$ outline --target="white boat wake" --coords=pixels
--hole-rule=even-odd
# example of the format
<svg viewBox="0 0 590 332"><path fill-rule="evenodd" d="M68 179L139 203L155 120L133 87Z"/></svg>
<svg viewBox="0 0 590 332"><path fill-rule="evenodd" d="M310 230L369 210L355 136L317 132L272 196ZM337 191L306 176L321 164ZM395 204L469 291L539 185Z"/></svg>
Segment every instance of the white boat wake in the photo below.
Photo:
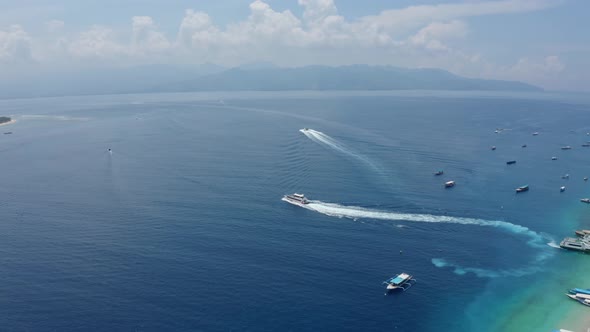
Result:
<svg viewBox="0 0 590 332"><path fill-rule="evenodd" d="M547 243L548 237L523 226L504 221L436 215L426 214L403 213L375 210L354 206L346 206L338 204L312 200L309 204L301 205L297 205L306 209L334 217L355 219L373 219L393 221L402 221L432 223L442 223L480 226L497 228L509 233L515 234L528 238L527 245L538 250L537 254L532 265L523 268L503 270L496 271L477 268L463 267L448 262L440 258L436 258L432 259L432 263L438 267L453 267L455 273L460 275L468 273L473 273L479 277L520 276L536 272L540 269L540 263L554 254L552 251L546 251L547 247L555 243L550 239L551 242Z"/></svg>
<svg viewBox="0 0 590 332"><path fill-rule="evenodd" d="M337 151L343 154L358 160L366 164L375 170L380 172L376 164L366 157L360 154L355 152L351 149L337 140L326 134L322 132L311 129L306 128L300 130L303 134L313 141L319 144Z"/></svg>

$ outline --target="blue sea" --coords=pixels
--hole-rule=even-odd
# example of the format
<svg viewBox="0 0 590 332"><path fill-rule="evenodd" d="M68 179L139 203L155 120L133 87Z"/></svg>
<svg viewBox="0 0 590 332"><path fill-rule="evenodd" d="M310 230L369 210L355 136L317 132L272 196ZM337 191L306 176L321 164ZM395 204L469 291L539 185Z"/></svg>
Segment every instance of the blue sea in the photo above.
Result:
<svg viewBox="0 0 590 332"><path fill-rule="evenodd" d="M0 101L0 113L15 118L17 123L0 127L0 147L0 331L499 331L502 319L521 319L506 311L545 279L563 275L567 268L584 257L554 247L580 225L580 218L569 217L589 208L578 200L590 195L589 149L580 145L590 140L590 103L582 98L561 95L424 92L321 92L166 94L70 97ZM385 295L383 281L402 272L411 273L417 281L409 290ZM306 209L281 201L284 194L303 192L312 202ZM564 305L572 305L562 293L565 288L590 286L565 284L555 292ZM517 195L514 188L528 184L531 191ZM456 180L455 188L444 189L444 181ZM557 328L547 321L544 331Z"/></svg>

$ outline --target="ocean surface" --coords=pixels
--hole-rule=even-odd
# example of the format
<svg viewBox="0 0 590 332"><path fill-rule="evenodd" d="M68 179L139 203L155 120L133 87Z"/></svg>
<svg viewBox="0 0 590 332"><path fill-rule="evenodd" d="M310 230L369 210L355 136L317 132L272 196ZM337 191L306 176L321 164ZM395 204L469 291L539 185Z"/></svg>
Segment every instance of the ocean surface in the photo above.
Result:
<svg viewBox="0 0 590 332"><path fill-rule="evenodd" d="M568 287L590 288L589 278L575 279L568 271L588 263L590 257L558 249L555 244L579 227L589 228L588 207L578 199L590 196L589 148L580 146L590 139L590 102L577 96L426 92L389 93L336 92L171 94L71 97L0 101L0 115L11 115L17 123L0 127L0 146L0 331L533 331L548 331L559 327L565 315L589 313L562 294ZM401 272L411 273L417 281L408 291L385 295L383 281ZM304 209L282 201L283 194L302 192L313 202ZM531 191L515 195L515 187L528 184ZM444 189L444 181L456 180L455 188ZM445 175L432 175L441 168Z"/></svg>

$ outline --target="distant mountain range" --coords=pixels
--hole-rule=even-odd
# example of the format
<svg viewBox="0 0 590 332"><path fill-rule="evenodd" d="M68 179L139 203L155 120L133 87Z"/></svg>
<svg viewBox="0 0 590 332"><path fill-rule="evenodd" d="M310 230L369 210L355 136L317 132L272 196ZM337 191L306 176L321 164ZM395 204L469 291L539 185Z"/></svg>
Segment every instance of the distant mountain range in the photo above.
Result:
<svg viewBox="0 0 590 332"><path fill-rule="evenodd" d="M22 75L14 79L0 81L0 98L20 98L71 95L110 94L156 92L221 91L271 91L294 90L471 90L542 91L538 87L521 82L464 78L440 69L408 69L386 66L355 65L338 67L322 66L310 66L294 68L279 68L267 63L258 63L230 69L210 64L198 66L180 66L162 65L140 66L128 68L109 68L97 70L74 70L67 72L46 72L28 76Z"/></svg>
<svg viewBox="0 0 590 332"><path fill-rule="evenodd" d="M244 90L263 91L302 90L498 90L521 91L538 91L543 90L535 86L521 82L464 78L440 69L408 69L386 66L353 65L340 67L312 66L293 68L269 68L253 69L235 68L190 80L155 87L152 91L240 91Z"/></svg>

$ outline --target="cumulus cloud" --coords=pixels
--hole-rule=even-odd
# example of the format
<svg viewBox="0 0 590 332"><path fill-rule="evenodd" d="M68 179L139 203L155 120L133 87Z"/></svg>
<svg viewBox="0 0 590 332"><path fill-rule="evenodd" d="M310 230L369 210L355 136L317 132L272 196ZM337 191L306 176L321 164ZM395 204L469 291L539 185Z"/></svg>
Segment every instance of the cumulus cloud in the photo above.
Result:
<svg viewBox="0 0 590 332"><path fill-rule="evenodd" d="M19 62L27 62L32 60L31 44L32 40L20 25L12 25L6 30L0 30L0 62L10 63Z"/></svg>
<svg viewBox="0 0 590 332"><path fill-rule="evenodd" d="M439 67L474 76L486 71L476 72L475 67L489 68L493 67L478 54L471 54L461 49L459 41L469 33L467 19L474 16L508 14L541 10L559 4L561 0L502 0L413 6L385 11L351 20L340 15L334 0L297 0L303 11L300 18L289 10L277 11L265 0L252 0L247 18L223 26L217 25L207 13L191 9L186 10L176 33L167 36L150 16L132 16L127 30L116 30L103 26L93 26L82 32L68 34L62 21L56 20L46 23L55 38L52 42L44 41L32 49L44 51L42 45L54 45L52 49L45 47L45 61L73 60L94 64L98 58L113 64L160 63L198 63L211 62L230 66L255 61L268 61L287 66L318 64L340 65L354 63L389 64L414 67L418 66ZM31 46L35 41L18 25L4 31L0 30L0 59L32 58ZM532 75L533 71L550 72L564 67L558 57L548 57L541 63L524 58L512 67L502 67L504 75Z"/></svg>

